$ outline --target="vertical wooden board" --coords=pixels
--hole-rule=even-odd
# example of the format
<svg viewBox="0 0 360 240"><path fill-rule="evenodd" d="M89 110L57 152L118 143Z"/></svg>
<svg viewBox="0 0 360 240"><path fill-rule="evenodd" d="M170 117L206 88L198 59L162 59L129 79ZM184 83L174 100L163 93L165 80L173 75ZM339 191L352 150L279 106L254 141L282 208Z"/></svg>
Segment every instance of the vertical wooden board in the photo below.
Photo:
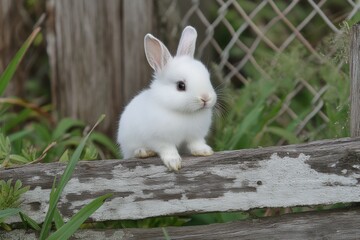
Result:
<svg viewBox="0 0 360 240"><path fill-rule="evenodd" d="M153 26L153 1L149 0L148 1L138 0L123 0L123 60L123 77L122 81L123 89L123 100L125 104L138 92L149 85L152 76L151 73L151 69L147 62L144 51L144 44L143 40L145 35L150 32L152 32Z"/></svg>
<svg viewBox="0 0 360 240"><path fill-rule="evenodd" d="M122 74L121 61L122 57L121 46L121 0L100 1L94 0L80 0L76 1L64 0L62 1L48 1L48 30L47 39L49 43L48 50L51 65L52 77L52 96L57 110L61 117L68 116L81 119L90 124L96 121L101 114L106 114L107 118L100 128L113 136L121 104L121 88Z"/></svg>
<svg viewBox="0 0 360 240"><path fill-rule="evenodd" d="M350 115L351 121L351 136L354 137L360 136L360 22L352 27L351 33L350 56L350 66L351 88L351 117Z"/></svg>

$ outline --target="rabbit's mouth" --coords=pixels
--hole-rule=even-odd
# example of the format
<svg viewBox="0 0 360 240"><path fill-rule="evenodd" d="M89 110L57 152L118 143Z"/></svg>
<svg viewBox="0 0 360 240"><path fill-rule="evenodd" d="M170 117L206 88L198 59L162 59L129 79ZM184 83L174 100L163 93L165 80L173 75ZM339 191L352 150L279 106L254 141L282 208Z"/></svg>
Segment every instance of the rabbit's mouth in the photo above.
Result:
<svg viewBox="0 0 360 240"><path fill-rule="evenodd" d="M208 102L203 102L202 105L201 109L206 108L208 108L209 105Z"/></svg>
<svg viewBox="0 0 360 240"><path fill-rule="evenodd" d="M202 109L211 108L212 106L211 102L212 103L210 96L207 94L204 95L200 97L199 98L201 107L199 108Z"/></svg>
<svg viewBox="0 0 360 240"><path fill-rule="evenodd" d="M199 108L198 110L200 111L203 110L212 108L211 104L208 102L203 102Z"/></svg>
<svg viewBox="0 0 360 240"><path fill-rule="evenodd" d="M188 106L187 110L190 110L190 112L199 112L204 111L210 109L212 109L214 106L214 102L210 99L204 100L200 98L197 99L189 105Z"/></svg>

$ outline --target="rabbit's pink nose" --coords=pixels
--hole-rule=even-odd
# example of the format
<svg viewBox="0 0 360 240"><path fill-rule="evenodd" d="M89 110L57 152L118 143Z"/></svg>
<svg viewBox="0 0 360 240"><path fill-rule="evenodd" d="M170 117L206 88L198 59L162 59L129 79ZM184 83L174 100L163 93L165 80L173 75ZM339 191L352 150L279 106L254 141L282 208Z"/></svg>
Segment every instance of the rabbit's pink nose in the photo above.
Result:
<svg viewBox="0 0 360 240"><path fill-rule="evenodd" d="M204 94L200 96L199 99L202 103L202 107L206 107L206 106L211 99L212 98L208 95L210 94Z"/></svg>
<svg viewBox="0 0 360 240"><path fill-rule="evenodd" d="M205 103L209 101L210 99L210 98L209 94L203 94L200 96L200 100L204 102Z"/></svg>

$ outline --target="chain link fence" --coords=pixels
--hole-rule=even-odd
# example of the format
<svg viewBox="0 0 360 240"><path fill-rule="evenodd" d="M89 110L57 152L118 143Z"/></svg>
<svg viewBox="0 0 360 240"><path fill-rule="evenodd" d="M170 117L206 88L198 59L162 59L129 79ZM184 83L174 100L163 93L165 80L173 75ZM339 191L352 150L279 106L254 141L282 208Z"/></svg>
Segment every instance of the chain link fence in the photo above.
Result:
<svg viewBox="0 0 360 240"><path fill-rule="evenodd" d="M360 1L351 0L337 1L332 0L282 1L266 0L262 1L222 0L195 0L189 1L177 0L166 3L159 21L168 26L169 31L163 34L171 37L179 33L184 26L189 24L193 25L199 30L199 34L196 53L197 57L208 63L211 62L221 76L221 80L226 83L231 82L238 86L242 86L255 79L269 77L269 67L264 64L264 58L272 58L274 63L278 55L296 46L306 51L306 55L319 62L323 61L325 55L331 55L335 53L331 51L323 53L318 47L326 36L341 36L343 22L359 17ZM274 121L281 118L289 118L295 120L299 118L298 114L291 106L292 99L305 90L312 95L312 110L299 119L295 132L298 137L310 121L315 117L320 118L323 123L329 122L329 118L323 110L324 103L321 96L326 92L328 86L322 83L320 87L313 86L309 79L297 78L295 87L285 98L282 102L282 106ZM274 102L281 100L276 96L272 96ZM338 63L340 69L344 61ZM281 140L278 144L282 144L285 140Z"/></svg>

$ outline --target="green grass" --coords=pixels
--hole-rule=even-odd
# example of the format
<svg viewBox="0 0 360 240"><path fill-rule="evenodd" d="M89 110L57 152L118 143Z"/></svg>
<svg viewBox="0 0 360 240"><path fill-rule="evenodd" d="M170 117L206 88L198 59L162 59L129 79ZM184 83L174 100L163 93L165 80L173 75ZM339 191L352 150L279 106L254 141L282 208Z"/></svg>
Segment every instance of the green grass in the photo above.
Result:
<svg viewBox="0 0 360 240"><path fill-rule="evenodd" d="M19 50L15 55L10 62L7 67L1 75L0 78L0 96L3 94L8 84L12 78L19 64L23 58L25 54L40 31L40 29L38 26L32 33Z"/></svg>
<svg viewBox="0 0 360 240"><path fill-rule="evenodd" d="M16 181L15 184L12 184L12 179L7 180L9 181L0 180L0 210L2 210L12 208L18 208L21 202L20 200L20 196L24 193L29 190L28 186L24 187L22 186L22 182L19 180Z"/></svg>
<svg viewBox="0 0 360 240"><path fill-rule="evenodd" d="M106 117L103 115L75 149L74 153L69 160L67 165L58 183L55 177L52 189L50 194L49 207L45 217L44 223L40 225L29 216L27 215L18 208L13 208L19 206L20 202L19 201L20 195L27 191L28 187L22 188L22 185L20 181L16 181L14 187L11 186L11 180L6 181L0 181L0 226L7 230L11 230L11 228L2 222L8 217L19 214L24 224L41 233L39 239L68 239L88 218L92 214L100 207L102 206L105 200L112 196L112 194L106 194L97 198L85 206L74 215L69 221L65 223L57 207L61 195L66 185L70 179L75 169L77 163L80 159L81 154L85 147L85 145L95 127ZM53 221L55 224L55 231L51 234L51 230L53 226Z"/></svg>
<svg viewBox="0 0 360 240"><path fill-rule="evenodd" d="M86 205L71 218L68 222L64 222L60 213L57 208L57 205L64 188L72 175L76 165L80 158L91 159L97 156L97 152L94 148L90 149L86 144L95 127L106 117L102 116L91 130L82 139L80 134L71 137L67 136L72 129L80 127L84 127L82 122L70 119L62 119L54 130L49 130L45 124L35 123L33 129L25 129L11 132L11 130L20 124L29 121L29 117L36 113L44 113L41 108L22 100L13 98L7 99L1 99L3 103L19 105L25 108L18 114L7 114L6 108L1 109L2 114L1 118L6 120L8 124L2 127L0 133L0 159L1 167L11 166L11 164L25 164L38 162L44 160L52 148L57 145L56 141L62 143L64 148L73 143L75 149L70 158L67 150L67 159L65 159L68 163L62 176L58 184L55 179L50 195L49 206L44 222L41 226L19 209L21 195L27 191L29 187L22 187L22 183L18 180L12 187L12 180L4 181L0 180L0 226L7 230L11 230L10 226L4 223L5 218L18 214L25 225L30 227L40 232L40 239L68 239L83 223L88 217L98 209L111 194L107 194L97 198L90 203ZM17 67L37 35L41 29L37 28L34 31L16 54L0 77L0 96L2 95L14 74ZM42 151L40 155L33 145L23 147L22 142L28 136L34 136L42 138L43 142L49 143ZM100 142L105 145L112 143L104 136L98 133L93 139ZM50 235L53 223L55 222L56 231ZM5 132L11 136L5 136L4 132ZM81 154L85 148L85 154ZM65 144L66 140L70 144Z"/></svg>
<svg viewBox="0 0 360 240"><path fill-rule="evenodd" d="M277 145L281 141L288 144L300 143L320 139L345 137L349 135L349 122L348 118L349 104L349 77L347 64L339 70L336 63L326 59L321 63L312 59L298 46L278 56L278 62L269 69L269 77L253 80L240 89L230 88L226 91L232 96L226 104L229 110L223 117L215 118L213 133L210 140L216 151ZM326 89L317 100L308 88L302 87L294 97L288 102L288 95L298 87L300 88L301 81L307 81L316 92L320 92L325 85ZM323 104L321 111L327 116L327 122L317 114L306 123L303 129L297 133L300 124L314 109L319 104ZM286 112L282 114L282 107L284 103L288 105L298 117L293 118Z"/></svg>
<svg viewBox="0 0 360 240"><path fill-rule="evenodd" d="M53 120L49 111L49 105L39 106L26 100L15 97L1 97L11 80L17 68L32 44L36 39L40 32L40 28L36 28L14 56L0 77L0 167L11 167L9 166L41 162L52 162L61 160L66 161L80 143L84 135L86 135L88 126L83 122L75 119L67 118L63 118L57 123ZM105 135L95 131L85 146L85 150L81 158L85 160L92 160L102 158L119 158L119 152L115 143ZM12 109L16 107L16 112Z"/></svg>
<svg viewBox="0 0 360 240"><path fill-rule="evenodd" d="M70 160L67 165L61 178L59 183L56 187L55 189L54 186L50 195L49 209L46 215L43 226L40 236L40 239L45 239L48 235L51 227L51 223L53 220L56 209L56 206L60 198L62 192L67 183L70 179L77 163L79 161L82 150L83 151L86 142L89 137L90 134L97 125L99 122L103 120L105 116L102 116L100 120L96 123L94 127L89 133L81 142L76 149ZM57 180L54 180L54 185L56 181Z"/></svg>

